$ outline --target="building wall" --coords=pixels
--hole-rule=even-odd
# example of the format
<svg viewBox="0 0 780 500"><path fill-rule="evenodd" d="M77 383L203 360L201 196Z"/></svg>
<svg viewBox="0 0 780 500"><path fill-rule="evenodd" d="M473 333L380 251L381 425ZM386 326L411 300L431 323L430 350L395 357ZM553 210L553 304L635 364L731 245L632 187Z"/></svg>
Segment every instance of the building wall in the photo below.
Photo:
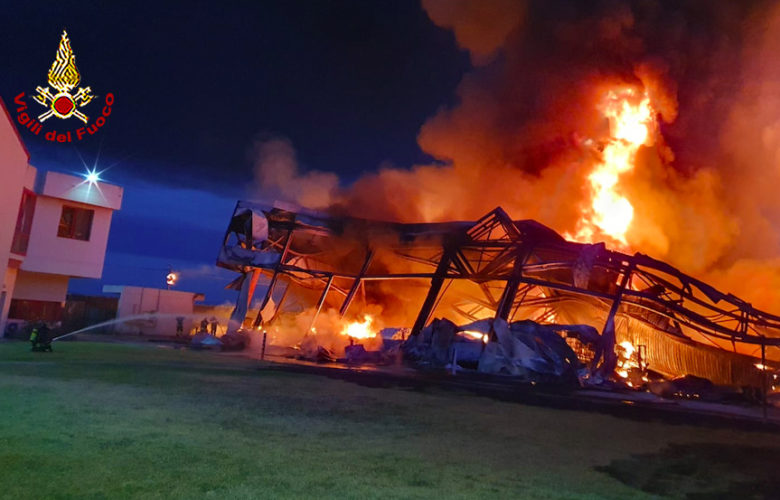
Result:
<svg viewBox="0 0 780 500"><path fill-rule="evenodd" d="M66 299L69 279L69 277L61 275L39 273L20 270L17 276L15 290L13 295L14 299L47 301L64 303Z"/></svg>
<svg viewBox="0 0 780 500"><path fill-rule="evenodd" d="M61 320L67 294L69 276L26 272L20 269L17 275L13 295L10 301L8 317L9 322L16 320L31 321L37 321L42 320L52 322L56 322Z"/></svg>
<svg viewBox="0 0 780 500"><path fill-rule="evenodd" d="M18 272L16 265L11 265L5 269L5 272L2 290L0 290L0 301L2 304L1 316L2 320L2 330L0 330L0 334L4 333L5 331L11 301L15 286L16 279Z"/></svg>
<svg viewBox="0 0 780 500"><path fill-rule="evenodd" d="M117 318L129 320L116 324L115 332L123 334L172 336L176 334L176 317L181 316L185 318L183 324L184 332L188 333L193 327L193 317L194 301L198 295L194 293L171 290L126 286L122 287L118 305ZM147 315L152 318L137 318L142 315Z"/></svg>
<svg viewBox="0 0 780 500"><path fill-rule="evenodd" d="M41 194L45 196L116 210L120 210L124 191L121 187L103 182L90 183L79 177L50 171L46 175Z"/></svg>
<svg viewBox="0 0 780 500"><path fill-rule="evenodd" d="M7 309L13 289L7 286L12 286L14 270L9 269L8 263L11 256L10 250L13 237L23 189L28 170L29 157L20 139L2 100L0 100L0 171L2 178L0 184L0 268L3 275L0 299L2 292L6 292L6 300L3 306L3 313L0 317L0 332L4 331Z"/></svg>
<svg viewBox="0 0 780 500"><path fill-rule="evenodd" d="M29 247L21 268L26 271L51 274L61 274L74 277L101 278L112 215L112 209L43 196L37 196L35 214L32 225ZM89 241L58 237L58 228L64 205L79 207L94 210L94 217Z"/></svg>
<svg viewBox="0 0 780 500"><path fill-rule="evenodd" d="M37 170L29 165L29 156L2 99L0 99L0 272L2 276L0 294L0 337L4 332L12 301L36 301L47 304L45 310L49 311L52 303L64 303L69 277L99 278L102 274L105 253L113 210L120 210L123 194L121 187L101 182L89 183L80 177L54 172L38 175ZM59 237L58 232L62 209L65 204L94 211L89 241ZM25 189L35 193L33 213L32 223L29 227L29 239L26 225L16 234L22 198ZM25 307L15 307L17 311L32 311L36 304L25 304ZM15 234L17 238L15 250L20 254L11 252Z"/></svg>
<svg viewBox="0 0 780 500"><path fill-rule="evenodd" d="M63 312L62 325L64 332L73 332L88 327L97 327L90 330L90 333L108 333L114 330L112 326L117 314L118 304L118 297L89 296L83 295L67 294L65 308Z"/></svg>

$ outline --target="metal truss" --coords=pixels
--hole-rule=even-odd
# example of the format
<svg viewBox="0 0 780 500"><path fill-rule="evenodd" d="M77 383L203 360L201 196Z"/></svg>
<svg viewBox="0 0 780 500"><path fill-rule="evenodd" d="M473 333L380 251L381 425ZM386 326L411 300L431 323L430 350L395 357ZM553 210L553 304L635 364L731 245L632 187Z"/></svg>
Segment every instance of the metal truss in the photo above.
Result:
<svg viewBox="0 0 780 500"><path fill-rule="evenodd" d="M607 312L607 322L602 326L604 364L612 365L615 315L627 316L677 338L694 332L706 341L722 347L722 341L767 347L780 345L780 319L730 294L723 293L661 261L642 254L629 255L607 249L604 244L581 244L567 241L551 229L533 220L514 221L499 207L474 222L415 224L389 223L289 210L239 201L225 237L217 265L244 273L243 282L256 283L258 273L267 274L271 279L260 309L266 305L279 279L321 292L315 306L319 312L330 293L343 297L339 309L342 316L367 282L396 280L424 280L429 286L410 333L416 336L430 320L445 288L454 282L470 282L470 288L453 303L454 310L468 320L490 315L510 321L523 311L534 309L537 321L549 321L557 303L573 300L584 301ZM244 286L238 302L248 305L255 288ZM262 325L263 317L258 313L254 326ZM244 321L240 310L233 320ZM372 265L378 258L381 265Z"/></svg>

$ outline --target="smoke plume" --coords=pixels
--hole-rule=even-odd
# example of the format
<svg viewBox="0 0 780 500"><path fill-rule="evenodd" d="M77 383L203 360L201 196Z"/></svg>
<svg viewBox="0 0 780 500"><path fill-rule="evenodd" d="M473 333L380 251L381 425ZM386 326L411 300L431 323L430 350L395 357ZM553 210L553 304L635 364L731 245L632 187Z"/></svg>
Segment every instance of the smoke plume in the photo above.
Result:
<svg viewBox="0 0 780 500"><path fill-rule="evenodd" d="M447 165L417 165L406 168L386 168L366 175L348 187L340 187L333 173L298 173L291 144L278 140L258 146L257 179L262 189L304 205L362 217L402 221L430 221L474 219L500 204L515 218L534 218L562 233L572 234L592 197L587 180L609 135L609 122L596 110L606 91L617 86L636 88L648 95L659 122L652 145L639 149L636 168L621 177L617 188L634 206L634 218L626 237L629 249L662 259L770 311L780 311L780 233L780 199L774 188L780 181L780 67L774 62L780 50L780 8L769 2L652 1L494 0L481 2L426 0L421 4L434 24L453 31L457 42L471 53L473 67L457 87L457 104L436 113L422 125L418 138L419 148Z"/></svg>
<svg viewBox="0 0 780 500"><path fill-rule="evenodd" d="M296 202L304 206L315 209L328 207L332 202L333 194L338 185L338 178L335 174L317 171L313 171L306 173L299 173L298 163L293 146L288 140L281 138L271 138L256 141L253 152L254 166L255 191L262 197L273 199L282 199Z"/></svg>

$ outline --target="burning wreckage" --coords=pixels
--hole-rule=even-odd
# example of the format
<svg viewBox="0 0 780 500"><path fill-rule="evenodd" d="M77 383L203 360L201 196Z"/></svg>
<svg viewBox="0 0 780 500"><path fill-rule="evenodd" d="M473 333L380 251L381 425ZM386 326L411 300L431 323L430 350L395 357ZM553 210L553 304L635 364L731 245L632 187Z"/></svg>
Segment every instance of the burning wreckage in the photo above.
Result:
<svg viewBox="0 0 780 500"><path fill-rule="evenodd" d="M303 359L355 362L407 362L419 366L511 376L526 380L647 388L661 394L705 393L708 387L726 386L766 390L769 366L780 360L780 317L760 311L731 294L725 294L663 262L639 253L629 255L607 249L604 244L584 244L567 241L553 230L533 220L514 221L499 207L474 222L420 223L389 223L300 211L240 201L234 211L216 264L242 274L231 285L240 292L227 335L221 340L228 346L244 347L251 332L267 332L269 345L286 346ZM256 313L248 311L261 274L267 286Z"/></svg>

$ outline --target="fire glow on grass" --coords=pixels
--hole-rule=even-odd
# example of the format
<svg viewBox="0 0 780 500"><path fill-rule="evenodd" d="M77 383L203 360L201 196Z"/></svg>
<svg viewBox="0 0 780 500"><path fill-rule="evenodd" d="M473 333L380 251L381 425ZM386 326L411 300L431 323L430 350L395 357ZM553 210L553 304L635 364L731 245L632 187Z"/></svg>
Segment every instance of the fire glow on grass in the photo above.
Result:
<svg viewBox="0 0 780 500"><path fill-rule="evenodd" d="M373 320L372 316L364 316L363 322L355 321L347 324L341 332L341 334L356 339L366 339L376 337L377 334L371 327Z"/></svg>
<svg viewBox="0 0 780 500"><path fill-rule="evenodd" d="M648 95L630 87L607 91L601 107L601 112L609 120L610 136L602 151L600 161L588 177L592 197L590 206L585 208L574 239L583 242L592 242L607 235L625 248L627 245L626 234L633 219L634 210L630 201L619 193L618 184L620 175L634 169L637 150L651 139L651 133L655 126L655 113L652 109Z"/></svg>

